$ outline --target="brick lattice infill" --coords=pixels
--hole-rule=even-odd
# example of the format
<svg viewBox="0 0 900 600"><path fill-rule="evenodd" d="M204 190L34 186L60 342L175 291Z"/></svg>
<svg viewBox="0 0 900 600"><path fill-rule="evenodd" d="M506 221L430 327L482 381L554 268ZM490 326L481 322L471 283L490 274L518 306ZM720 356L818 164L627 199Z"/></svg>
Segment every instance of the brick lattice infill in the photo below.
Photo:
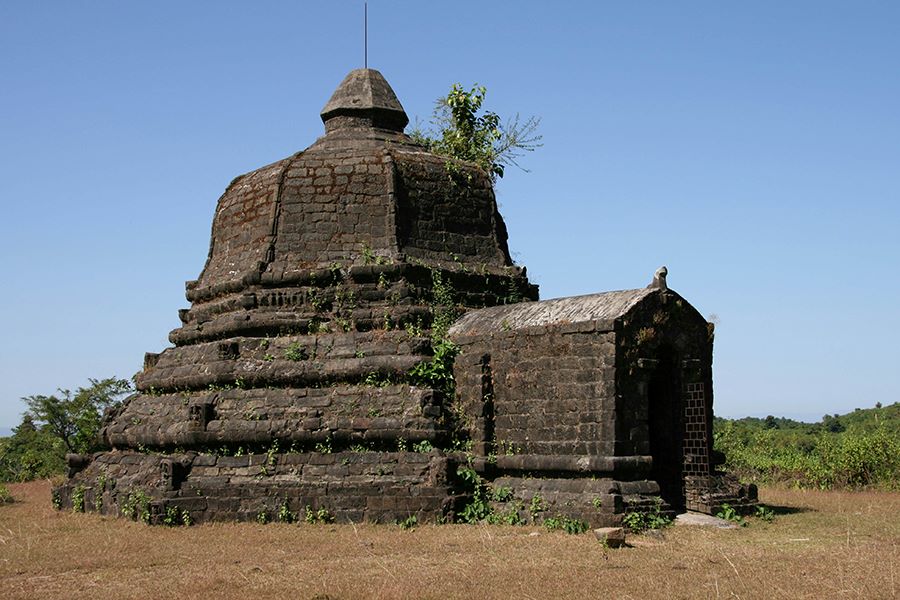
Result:
<svg viewBox="0 0 900 600"><path fill-rule="evenodd" d="M684 438L683 445L684 463L683 467L685 476L699 476L708 475L710 471L709 451L707 435L707 412L705 386L703 382L685 383L683 391L684 419Z"/></svg>

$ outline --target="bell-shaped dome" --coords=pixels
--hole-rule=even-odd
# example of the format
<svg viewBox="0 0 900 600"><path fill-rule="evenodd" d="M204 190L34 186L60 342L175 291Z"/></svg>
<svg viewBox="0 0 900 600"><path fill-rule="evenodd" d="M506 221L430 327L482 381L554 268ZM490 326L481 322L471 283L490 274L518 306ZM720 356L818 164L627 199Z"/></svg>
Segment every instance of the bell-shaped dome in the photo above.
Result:
<svg viewBox="0 0 900 600"><path fill-rule="evenodd" d="M185 326L172 334L177 344L196 338L192 331L203 325L211 301L239 308L240 301L223 302L225 295L255 293L258 286L294 285L312 270L341 268L375 259L395 264L412 262L432 267L520 276L508 252L506 227L497 209L490 177L476 165L461 162L448 169L448 158L430 153L402 132L408 119L393 90L382 75L372 68L350 71L321 112L327 133L304 151L236 178L219 200L214 218L208 259L198 280L188 283L188 298L195 305L183 314Z"/></svg>

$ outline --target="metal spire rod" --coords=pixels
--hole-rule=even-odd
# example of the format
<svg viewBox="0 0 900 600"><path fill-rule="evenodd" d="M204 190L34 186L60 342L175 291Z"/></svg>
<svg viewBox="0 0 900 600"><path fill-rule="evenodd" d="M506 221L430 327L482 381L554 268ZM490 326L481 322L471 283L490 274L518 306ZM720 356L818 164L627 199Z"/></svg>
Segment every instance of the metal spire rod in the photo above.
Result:
<svg viewBox="0 0 900 600"><path fill-rule="evenodd" d="M367 2L364 2L364 68L367 68Z"/></svg>

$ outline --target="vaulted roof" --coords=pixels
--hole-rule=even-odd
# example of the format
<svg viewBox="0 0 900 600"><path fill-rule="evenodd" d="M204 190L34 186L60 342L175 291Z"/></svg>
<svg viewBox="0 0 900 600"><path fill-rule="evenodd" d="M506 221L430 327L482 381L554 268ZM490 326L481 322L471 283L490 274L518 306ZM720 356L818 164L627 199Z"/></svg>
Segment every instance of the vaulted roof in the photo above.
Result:
<svg viewBox="0 0 900 600"><path fill-rule="evenodd" d="M499 306L468 312L455 323L450 330L451 337L484 335L512 330L553 325L561 325L591 321L612 321L625 315L640 302L652 294L661 293L660 288L647 288L616 291Z"/></svg>

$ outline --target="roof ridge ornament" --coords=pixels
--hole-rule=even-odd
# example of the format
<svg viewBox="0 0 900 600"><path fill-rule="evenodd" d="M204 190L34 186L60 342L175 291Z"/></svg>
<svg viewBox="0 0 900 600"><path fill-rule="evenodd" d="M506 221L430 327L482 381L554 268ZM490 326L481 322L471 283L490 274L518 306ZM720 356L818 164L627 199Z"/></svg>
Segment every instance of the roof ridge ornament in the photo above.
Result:
<svg viewBox="0 0 900 600"><path fill-rule="evenodd" d="M657 269L653 277L652 282L646 287L653 289L658 289L662 291L666 291L668 289L666 279L668 272L667 267L664 265Z"/></svg>

